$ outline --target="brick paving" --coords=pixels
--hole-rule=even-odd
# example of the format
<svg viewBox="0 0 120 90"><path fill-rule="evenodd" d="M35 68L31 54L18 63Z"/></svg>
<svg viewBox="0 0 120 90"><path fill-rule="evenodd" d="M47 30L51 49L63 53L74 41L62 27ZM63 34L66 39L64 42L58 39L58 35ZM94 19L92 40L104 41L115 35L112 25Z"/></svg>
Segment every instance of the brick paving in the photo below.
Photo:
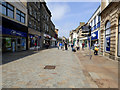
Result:
<svg viewBox="0 0 120 90"><path fill-rule="evenodd" d="M76 57L71 51L67 51L57 50L57 48L53 48L55 49L49 49L37 52L38 53L31 54L27 56L23 57L20 58L11 62L2 65L2 72L3 78L2 76L3 82L3 88L83 88L87 87L88 88L90 87L89 83L86 82L86 78L84 75L82 69L81 71L81 66L78 59ZM54 69L49 70L43 68L47 65L54 65L57 67ZM20 53L19 51L19 55L21 55ZM10 57L8 58L13 58L11 57ZM21 53L23 53L22 51Z"/></svg>
<svg viewBox="0 0 120 90"><path fill-rule="evenodd" d="M81 64L82 64L84 74L86 75L86 79L87 77L89 81L90 79L90 83L91 82L97 83L95 84L100 88L118 88L118 62L113 60L111 60L107 58L100 55L95 56L92 51L92 60L90 60L88 55L89 53L89 51L88 50L84 50L84 51L81 50L76 53L76 54L79 59Z"/></svg>
<svg viewBox="0 0 120 90"><path fill-rule="evenodd" d="M68 51L57 50L57 48L52 48L54 49L50 49L39 51L27 51L10 54L6 57L5 57L2 59L10 62L8 62L3 64L2 67L2 82L3 88L102 88L109 88L107 87L113 88L117 88L118 86L118 73L117 71L118 69L117 64L118 66L117 62L109 60L101 56L93 56L91 61L86 54L88 54L88 51L79 51L75 53L70 50ZM50 69L52 70L46 69L43 68L47 65L52 65L56 66L55 69ZM11 62L9 61L12 60ZM25 52L25 56L24 54Z"/></svg>

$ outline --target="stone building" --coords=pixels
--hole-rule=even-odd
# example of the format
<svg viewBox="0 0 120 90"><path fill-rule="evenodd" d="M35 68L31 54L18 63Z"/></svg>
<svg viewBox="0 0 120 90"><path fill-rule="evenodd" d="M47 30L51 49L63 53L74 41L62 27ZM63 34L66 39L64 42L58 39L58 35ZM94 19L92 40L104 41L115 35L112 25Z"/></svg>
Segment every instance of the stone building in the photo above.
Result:
<svg viewBox="0 0 120 90"><path fill-rule="evenodd" d="M101 5L101 39L100 37L101 41L101 54L103 54L103 55L115 60L120 60L120 1L118 2L109 2L109 0L106 0L106 2L102 0Z"/></svg>
<svg viewBox="0 0 120 90"><path fill-rule="evenodd" d="M27 26L27 5L21 2L21 0L16 0L16 2L9 2L9 0L2 0L2 2L0 2L0 6L2 9L1 11L0 9L0 14L2 17L2 26L1 25L0 27L2 27L2 31L2 35L0 35L0 39L2 36L2 51L5 52L12 52L26 50L28 49L27 44L28 39L27 36L28 31Z"/></svg>
<svg viewBox="0 0 120 90"><path fill-rule="evenodd" d="M50 25L49 32L51 37L51 41L50 46L54 47L55 45L56 47L57 41L55 29L55 26L51 20L50 21Z"/></svg>
<svg viewBox="0 0 120 90"><path fill-rule="evenodd" d="M47 6L45 2L42 2L41 5L41 24L42 36L43 48L47 42L48 44L49 42L49 46L51 42L50 43L51 38L50 34L51 24L50 26L51 18L52 16L50 11Z"/></svg>
<svg viewBox="0 0 120 90"><path fill-rule="evenodd" d="M100 5L97 9L88 21L88 25L91 26L91 45L92 49L94 49L94 45L97 41L98 44L100 44L100 20L101 22L100 17L101 7ZM90 38L88 38L89 44L90 42Z"/></svg>
<svg viewBox="0 0 120 90"><path fill-rule="evenodd" d="M36 43L38 48L42 47L42 42L41 37L42 39L41 30L41 21L40 23L41 19L40 17L41 17L40 13L41 15L41 3L39 2L27 2L28 16L28 45L29 49L34 49L35 43Z"/></svg>

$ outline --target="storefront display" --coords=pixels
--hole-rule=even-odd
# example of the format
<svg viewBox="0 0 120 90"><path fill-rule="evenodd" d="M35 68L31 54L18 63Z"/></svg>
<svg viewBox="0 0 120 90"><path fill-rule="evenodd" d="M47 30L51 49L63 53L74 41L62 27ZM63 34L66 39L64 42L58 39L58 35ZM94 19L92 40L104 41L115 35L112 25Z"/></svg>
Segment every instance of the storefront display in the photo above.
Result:
<svg viewBox="0 0 120 90"><path fill-rule="evenodd" d="M11 38L6 38L6 48L11 47Z"/></svg>
<svg viewBox="0 0 120 90"><path fill-rule="evenodd" d="M17 51L26 50L26 41L27 33L15 30L14 30L7 28L3 27L2 30L3 37L2 40L2 44L3 48L2 46L3 52L10 51L14 52Z"/></svg>
<svg viewBox="0 0 120 90"><path fill-rule="evenodd" d="M30 37L29 41L30 39L30 48L35 47L35 46L39 48L40 48L40 42L41 36L29 34L29 39Z"/></svg>

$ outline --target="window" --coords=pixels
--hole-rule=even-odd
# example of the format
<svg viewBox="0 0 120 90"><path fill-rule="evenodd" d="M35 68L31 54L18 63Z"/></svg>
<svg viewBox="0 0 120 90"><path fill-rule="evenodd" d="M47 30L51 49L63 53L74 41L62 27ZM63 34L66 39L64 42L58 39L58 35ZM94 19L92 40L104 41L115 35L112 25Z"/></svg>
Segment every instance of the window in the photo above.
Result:
<svg viewBox="0 0 120 90"><path fill-rule="evenodd" d="M118 56L120 56L120 18L119 16L119 20L118 31Z"/></svg>
<svg viewBox="0 0 120 90"><path fill-rule="evenodd" d="M111 26L109 21L108 20L105 26L105 51L109 52L110 50L110 30L111 32L110 26Z"/></svg>
<svg viewBox="0 0 120 90"><path fill-rule="evenodd" d="M96 16L94 19L94 25L96 25Z"/></svg>
<svg viewBox="0 0 120 90"><path fill-rule="evenodd" d="M28 23L29 27L32 27L32 23L30 18Z"/></svg>
<svg viewBox="0 0 120 90"><path fill-rule="evenodd" d="M98 15L98 19L97 28L101 27L100 26L100 15Z"/></svg>
<svg viewBox="0 0 120 90"><path fill-rule="evenodd" d="M96 28L96 16L94 19L94 31Z"/></svg>
<svg viewBox="0 0 120 90"><path fill-rule="evenodd" d="M5 2L2 2L2 14L3 14L11 18L14 18L14 7L11 5Z"/></svg>
<svg viewBox="0 0 120 90"><path fill-rule="evenodd" d="M21 21L19 22L25 23L25 14L18 10L16 10L16 20Z"/></svg>
<svg viewBox="0 0 120 90"><path fill-rule="evenodd" d="M32 15L32 9L30 5L29 8L29 14Z"/></svg>
<svg viewBox="0 0 120 90"><path fill-rule="evenodd" d="M100 22L100 15L98 15L98 22Z"/></svg>
<svg viewBox="0 0 120 90"><path fill-rule="evenodd" d="M34 29L36 29L36 22L34 22Z"/></svg>

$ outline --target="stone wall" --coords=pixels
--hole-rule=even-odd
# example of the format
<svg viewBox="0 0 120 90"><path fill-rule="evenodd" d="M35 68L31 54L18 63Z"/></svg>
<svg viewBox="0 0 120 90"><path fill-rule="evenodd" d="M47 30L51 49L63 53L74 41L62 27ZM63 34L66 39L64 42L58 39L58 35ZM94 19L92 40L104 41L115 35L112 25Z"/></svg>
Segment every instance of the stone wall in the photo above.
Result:
<svg viewBox="0 0 120 90"><path fill-rule="evenodd" d="M112 5L103 10L103 12L101 14L101 54L103 54L103 55L108 57L112 59L117 59L118 57L117 56L117 52L118 38L118 20L120 12L120 3L118 2L115 3L115 2L111 4ZM110 29L111 27L111 31L110 34L111 32L110 39L110 52L105 52L104 48L105 50L105 25L108 20L109 20L111 25Z"/></svg>

